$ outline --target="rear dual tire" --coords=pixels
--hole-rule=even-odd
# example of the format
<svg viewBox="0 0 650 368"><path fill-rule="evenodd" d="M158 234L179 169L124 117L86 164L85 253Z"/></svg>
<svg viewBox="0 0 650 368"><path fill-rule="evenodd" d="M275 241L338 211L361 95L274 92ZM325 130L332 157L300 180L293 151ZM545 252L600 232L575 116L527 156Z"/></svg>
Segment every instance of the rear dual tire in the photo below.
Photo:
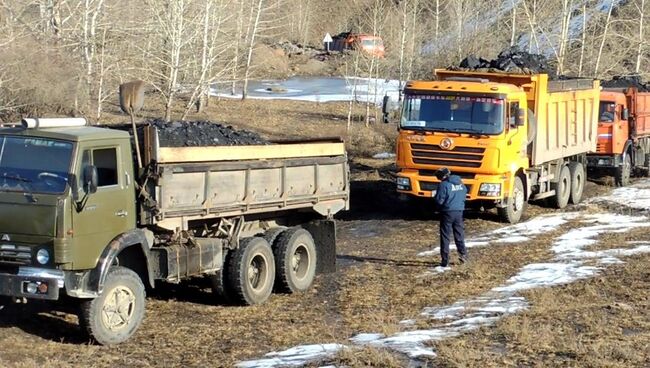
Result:
<svg viewBox="0 0 650 368"><path fill-rule="evenodd" d="M306 291L311 285L315 277L317 257L315 243L310 233L302 228L296 227L283 231L274 243L273 248L276 265L276 290L285 293L297 293Z"/></svg>
<svg viewBox="0 0 650 368"><path fill-rule="evenodd" d="M555 194L551 199L553 206L559 209L565 208L569 203L573 204L577 204L581 202L583 196L586 179L586 174L583 163L573 161L562 167L558 178L558 182L552 184L551 188L555 190Z"/></svg>
<svg viewBox="0 0 650 368"><path fill-rule="evenodd" d="M241 240L238 248L228 258L224 268L225 282L223 286L224 292L228 298L236 303L246 305L254 305L264 303L269 297L273 289L275 277L275 265L273 253L269 244L264 238L258 237L252 237Z"/></svg>
<svg viewBox="0 0 650 368"><path fill-rule="evenodd" d="M229 252L224 262L224 270L211 277L213 292L228 304L232 303L245 305L260 304L267 300L272 290L283 293L299 293L308 290L311 286L315 278L317 262L317 254L314 239L308 231L299 227L287 228L276 228L268 230L263 236L243 239L238 249ZM263 277L257 280L252 277L257 273L263 273ZM251 267L257 271L250 271Z"/></svg>
<svg viewBox="0 0 650 368"><path fill-rule="evenodd" d="M569 202L572 204L577 204L581 202L583 196L586 178L586 174L583 163L578 162L570 162L568 167L569 167L570 176L571 180L571 185Z"/></svg>

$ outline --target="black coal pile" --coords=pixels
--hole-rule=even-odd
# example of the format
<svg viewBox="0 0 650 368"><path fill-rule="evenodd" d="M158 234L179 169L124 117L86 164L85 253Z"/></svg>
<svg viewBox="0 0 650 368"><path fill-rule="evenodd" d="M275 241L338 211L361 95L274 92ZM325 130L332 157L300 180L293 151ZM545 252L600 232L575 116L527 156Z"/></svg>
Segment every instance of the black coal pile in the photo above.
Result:
<svg viewBox="0 0 650 368"><path fill-rule="evenodd" d="M214 146L255 145L264 145L269 143L256 133L244 130L235 130L232 126L228 126L208 121L181 121L168 123L159 119L145 122L149 125L157 126L158 130L159 144L164 147Z"/></svg>
<svg viewBox="0 0 650 368"><path fill-rule="evenodd" d="M456 69L478 71L501 71L515 73L531 74L544 73L548 74L552 77L555 77L555 72L553 67L549 61L545 56L537 54L531 54L516 47L512 47L500 52L496 59L489 60L471 55L467 57L460 63L459 68L453 67L449 69Z"/></svg>
<svg viewBox="0 0 650 368"><path fill-rule="evenodd" d="M650 92L650 83L644 83L639 75L628 75L624 76L615 76L610 80L600 82L603 88L610 88L623 89L631 87L636 88L642 92Z"/></svg>

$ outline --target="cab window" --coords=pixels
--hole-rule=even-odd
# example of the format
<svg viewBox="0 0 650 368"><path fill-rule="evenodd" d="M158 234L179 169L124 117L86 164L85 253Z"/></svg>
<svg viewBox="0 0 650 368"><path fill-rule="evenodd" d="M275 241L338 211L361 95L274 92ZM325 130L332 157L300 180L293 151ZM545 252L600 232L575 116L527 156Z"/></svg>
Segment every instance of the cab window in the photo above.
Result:
<svg viewBox="0 0 650 368"><path fill-rule="evenodd" d="M83 174L83 168L92 164L97 168L98 180L98 188L113 186L118 184L118 173L117 152L117 148L100 148L102 149L85 150L82 155L81 170L80 174ZM80 186L84 184L80 182Z"/></svg>

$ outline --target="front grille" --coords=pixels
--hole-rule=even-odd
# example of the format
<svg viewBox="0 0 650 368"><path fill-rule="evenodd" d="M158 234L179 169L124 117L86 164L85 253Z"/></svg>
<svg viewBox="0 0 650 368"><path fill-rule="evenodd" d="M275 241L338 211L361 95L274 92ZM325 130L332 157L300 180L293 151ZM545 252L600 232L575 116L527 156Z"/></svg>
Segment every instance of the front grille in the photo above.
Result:
<svg viewBox="0 0 650 368"><path fill-rule="evenodd" d="M607 153L609 149L609 144L607 143L597 143L597 147L596 152L601 153Z"/></svg>
<svg viewBox="0 0 650 368"><path fill-rule="evenodd" d="M484 155L485 148L473 147L455 147L450 150L443 150L439 145L419 144L412 143L411 145L413 160L414 163L418 164L437 165L444 166L477 168L481 166Z"/></svg>
<svg viewBox="0 0 650 368"><path fill-rule="evenodd" d="M454 175L458 176L462 179L475 179L476 174L472 173L464 172L455 172L457 171L451 173ZM418 174L421 176L426 176L435 177L436 171L437 170L418 170Z"/></svg>
<svg viewBox="0 0 650 368"><path fill-rule="evenodd" d="M17 265L30 265L32 261L31 248L27 246L16 245L10 244L2 244L0 247L0 263L12 264Z"/></svg>
<svg viewBox="0 0 650 368"><path fill-rule="evenodd" d="M421 181L418 183L420 184L420 188L421 190L430 191L437 190L438 185L439 184L435 182Z"/></svg>
<svg viewBox="0 0 650 368"><path fill-rule="evenodd" d="M437 190L439 183L437 182L423 181L419 181L420 189L426 191L432 191ZM467 189L467 197L471 193L472 185L465 184L465 185Z"/></svg>

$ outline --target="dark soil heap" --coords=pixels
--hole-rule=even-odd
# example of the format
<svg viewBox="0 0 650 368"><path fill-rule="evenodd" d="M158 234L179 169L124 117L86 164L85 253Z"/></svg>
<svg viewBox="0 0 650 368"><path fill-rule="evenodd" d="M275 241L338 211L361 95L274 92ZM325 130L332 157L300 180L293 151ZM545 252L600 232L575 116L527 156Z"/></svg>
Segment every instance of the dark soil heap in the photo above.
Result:
<svg viewBox="0 0 650 368"><path fill-rule="evenodd" d="M152 125L158 128L159 145L166 147L210 146L258 145L270 144L260 136L258 134L244 130L235 130L232 126L228 126L208 121L180 121L168 123L160 119L156 119L145 122L149 125Z"/></svg>
<svg viewBox="0 0 650 368"><path fill-rule="evenodd" d="M650 92L650 83L644 83L639 75L627 75L625 76L615 76L610 80L601 82L601 86L604 88L610 88L623 89L631 87L636 88L642 92Z"/></svg>
<svg viewBox="0 0 650 368"><path fill-rule="evenodd" d="M549 74L550 78L555 78L555 69L544 55L531 54L516 47L512 47L500 52L496 59L489 60L471 55L462 60L458 67L452 67L449 69L456 70L489 71L501 71L514 73L533 74L542 73Z"/></svg>

